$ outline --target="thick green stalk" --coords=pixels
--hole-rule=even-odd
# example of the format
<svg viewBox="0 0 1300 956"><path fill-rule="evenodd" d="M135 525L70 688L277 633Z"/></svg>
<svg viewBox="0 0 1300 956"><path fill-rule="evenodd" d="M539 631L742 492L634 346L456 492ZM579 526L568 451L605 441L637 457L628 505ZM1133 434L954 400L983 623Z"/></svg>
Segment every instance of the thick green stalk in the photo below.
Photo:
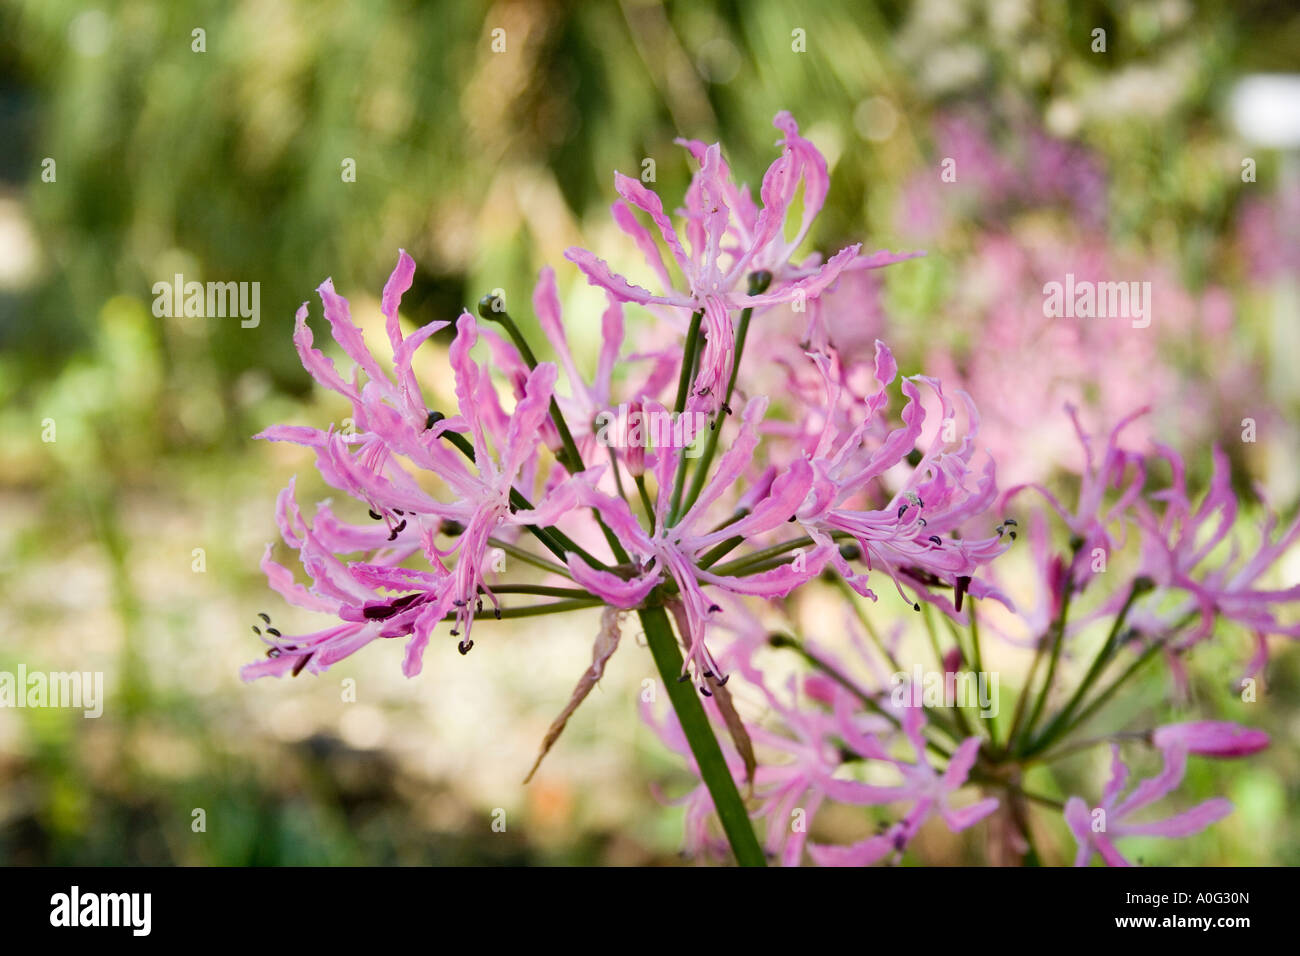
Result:
<svg viewBox="0 0 1300 956"><path fill-rule="evenodd" d="M702 778L708 789L725 833L740 866L766 866L766 859L754 833L748 814L693 683L680 681L683 659L671 624L663 607L656 606L638 611L648 644Z"/></svg>

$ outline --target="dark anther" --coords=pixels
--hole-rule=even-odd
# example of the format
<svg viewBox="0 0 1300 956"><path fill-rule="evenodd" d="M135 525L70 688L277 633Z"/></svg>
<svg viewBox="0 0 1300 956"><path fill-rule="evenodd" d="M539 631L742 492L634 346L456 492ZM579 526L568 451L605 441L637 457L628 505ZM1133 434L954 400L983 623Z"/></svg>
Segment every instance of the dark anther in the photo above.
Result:
<svg viewBox="0 0 1300 956"><path fill-rule="evenodd" d="M922 518L917 518L918 522L921 527L926 527L927 523L926 519Z"/></svg>
<svg viewBox="0 0 1300 956"><path fill-rule="evenodd" d="M260 628L253 624L252 630L256 635L261 636L262 632Z"/></svg>
<svg viewBox="0 0 1300 956"><path fill-rule="evenodd" d="M942 546L942 541L940 537L936 535L932 535L927 539L937 546Z"/></svg>
<svg viewBox="0 0 1300 956"><path fill-rule="evenodd" d="M697 394L701 396L706 396L710 395L712 391L710 387L706 386L698 390Z"/></svg>
<svg viewBox="0 0 1300 956"><path fill-rule="evenodd" d="M920 612L921 608L920 604L919 603L914 603L913 607L914 611L919 612Z"/></svg>
<svg viewBox="0 0 1300 956"><path fill-rule="evenodd" d="M449 631L450 636L459 636L460 632L456 629L453 629Z"/></svg>
<svg viewBox="0 0 1300 956"><path fill-rule="evenodd" d="M1018 523L1015 519L1007 518L1009 519L1004 519L1003 524L1007 526L1014 527L1018 527Z"/></svg>
<svg viewBox="0 0 1300 956"><path fill-rule="evenodd" d="M494 610L494 615L497 620L502 619L502 610L497 606Z"/></svg>
<svg viewBox="0 0 1300 956"><path fill-rule="evenodd" d="M266 623L269 624L270 622L270 618L268 614L264 612L259 612L258 616Z"/></svg>
<svg viewBox="0 0 1300 956"><path fill-rule="evenodd" d="M723 412L728 415L733 414L733 410L728 403L724 402L720 407Z"/></svg>
<svg viewBox="0 0 1300 956"><path fill-rule="evenodd" d="M458 643L458 650L462 656L467 655L474 645L472 640L467 639Z"/></svg>
<svg viewBox="0 0 1300 956"><path fill-rule="evenodd" d="M407 523L404 519L392 528L388 540L391 541L395 540L399 533L406 528Z"/></svg>
<svg viewBox="0 0 1300 956"><path fill-rule="evenodd" d="M706 678L712 678L715 676L711 670L705 670L702 675Z"/></svg>
<svg viewBox="0 0 1300 956"><path fill-rule="evenodd" d="M797 520L797 515L793 515L788 519L788 523L795 523Z"/></svg>
<svg viewBox="0 0 1300 956"><path fill-rule="evenodd" d="M677 683L683 683L689 679L689 674L683 674L677 678Z"/></svg>
<svg viewBox="0 0 1300 956"><path fill-rule="evenodd" d="M1012 541L1016 540L1018 534L1014 531L1010 531L1012 532L1009 532L1009 536Z"/></svg>
<svg viewBox="0 0 1300 956"><path fill-rule="evenodd" d="M281 633L275 628L267 628L267 633L275 637L280 637Z"/></svg>
<svg viewBox="0 0 1300 956"><path fill-rule="evenodd" d="M898 510L897 515L898 520L899 518L900 520L908 508L908 504L904 503Z"/></svg>
<svg viewBox="0 0 1300 956"><path fill-rule="evenodd" d="M313 656L313 653L307 653L301 657L292 670L292 676L298 676Z"/></svg>
<svg viewBox="0 0 1300 956"><path fill-rule="evenodd" d="M453 602L454 606L459 608L463 608L467 606L468 602L463 599L458 599Z"/></svg>
<svg viewBox="0 0 1300 956"><path fill-rule="evenodd" d="M701 694L707 697L712 697L713 695L711 691L704 687L700 687Z"/></svg>
<svg viewBox="0 0 1300 956"><path fill-rule="evenodd" d="M382 515L378 513L371 509L368 513L371 518L375 520L382 520Z"/></svg>
<svg viewBox="0 0 1300 956"><path fill-rule="evenodd" d="M392 509L394 514L401 516L405 514L402 510L394 508L395 509Z"/></svg>
<svg viewBox="0 0 1300 956"><path fill-rule="evenodd" d="M843 544L839 548L839 554L846 560L851 561L856 560L861 557L862 553L861 548L857 543L852 542Z"/></svg>
<svg viewBox="0 0 1300 956"><path fill-rule="evenodd" d="M724 676L717 680L717 686L724 686L730 679L730 674Z"/></svg>
<svg viewBox="0 0 1300 956"><path fill-rule="evenodd" d="M277 658L281 655L281 651L277 648L269 648L266 655L269 658L273 659Z"/></svg>
<svg viewBox="0 0 1300 956"><path fill-rule="evenodd" d="M965 594L968 590L972 580L971 576L967 575L963 575L956 578L955 595L955 610L960 612L962 608L963 600Z"/></svg>
<svg viewBox="0 0 1300 956"><path fill-rule="evenodd" d="M427 430L432 428L436 424L446 418L445 414L439 411L429 411L426 418L425 430Z"/></svg>
<svg viewBox="0 0 1300 956"><path fill-rule="evenodd" d="M719 612L722 610L720 606L716 604L712 604L708 609L708 613L714 613Z"/></svg>

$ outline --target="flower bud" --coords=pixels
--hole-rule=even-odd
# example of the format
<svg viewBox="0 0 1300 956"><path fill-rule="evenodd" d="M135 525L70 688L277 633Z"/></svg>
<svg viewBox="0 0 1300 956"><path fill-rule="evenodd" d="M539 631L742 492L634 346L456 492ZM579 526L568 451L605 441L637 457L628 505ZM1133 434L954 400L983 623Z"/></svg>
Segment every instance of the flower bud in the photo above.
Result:
<svg viewBox="0 0 1300 956"><path fill-rule="evenodd" d="M1268 746L1270 742L1270 736L1263 731L1228 722L1216 721L1195 721L1158 727L1152 734L1152 743L1159 748L1182 747L1189 753L1217 757L1237 757L1252 754Z"/></svg>

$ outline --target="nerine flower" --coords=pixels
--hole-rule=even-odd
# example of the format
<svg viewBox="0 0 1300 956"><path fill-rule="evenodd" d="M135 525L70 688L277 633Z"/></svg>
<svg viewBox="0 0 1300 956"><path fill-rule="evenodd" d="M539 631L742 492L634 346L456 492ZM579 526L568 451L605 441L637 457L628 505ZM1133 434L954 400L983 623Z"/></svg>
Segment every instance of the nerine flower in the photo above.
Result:
<svg viewBox="0 0 1300 956"><path fill-rule="evenodd" d="M869 805L906 801L912 804L908 814L885 832L848 846L814 845L808 849L814 860L821 865L862 866L878 862L893 853L901 854L928 818L937 814L952 832L959 832L982 820L997 809L998 799L987 797L967 806L956 808L950 804L950 797L965 786L978 755L981 740L973 736L963 740L948 758L941 772L931 764L923 731L926 721L922 707L904 707L902 711L901 728L914 753L914 762L894 758L874 735L864 734L841 714L838 730L848 747L866 759L894 764L904 780L899 786L881 786L837 779L824 783L826 793L833 799L850 804Z"/></svg>
<svg viewBox="0 0 1300 956"><path fill-rule="evenodd" d="M968 397L963 395L971 427L959 447L952 448L940 429L904 482L894 490L885 507L862 508L860 497L889 472L903 464L920 442L925 416L916 380L928 386L940 401L945 423L954 419L955 411L938 382L923 376L903 381L902 390L908 401L901 414L903 424L877 444L864 440L875 424L874 413L887 402L886 390L898 372L890 349L877 341L875 367L879 391L868 400L864 416L846 436L828 419L808 464L814 473L809 493L796 515L799 523L818 544L827 548L836 534L856 542L867 570L879 569L889 576L909 604L915 601L901 590L905 583L925 599L954 613L960 611L963 592L1003 597L975 577L977 571L1005 550L1007 543L1000 534L971 540L956 536L967 522L981 516L994 502L997 493L992 459L988 460L982 474L975 476L970 466L978 430L978 415ZM841 575L858 593L874 598L867 574L855 572L846 556L836 548L830 559ZM814 357L826 380L828 409L837 407L840 391L824 356ZM935 584L955 589L956 597L952 604L932 591Z"/></svg>
<svg viewBox="0 0 1300 956"><path fill-rule="evenodd" d="M1162 750L1165 768L1156 776L1142 781L1125 797L1120 799L1129 779L1129 770L1123 762L1118 745L1112 745L1111 777L1103 792L1100 806L1092 808L1080 797L1074 796L1067 801L1064 812L1065 819L1079 846L1075 866L1087 866L1095 852L1109 866L1131 866L1114 845L1114 840L1129 835L1184 837L1197 833L1226 816L1233 810L1231 802L1223 798L1214 798L1176 815L1155 822L1132 822L1130 817L1174 791L1182 782L1186 769L1187 750L1179 746L1170 746Z"/></svg>
<svg viewBox="0 0 1300 956"><path fill-rule="evenodd" d="M883 252L860 258L860 244L849 245L823 264L815 257L797 266L790 261L823 205L829 181L824 157L801 135L791 115L782 111L773 122L783 133L783 153L767 170L760 190L761 210L732 180L718 144L707 146L697 141L680 141L700 164L685 198L685 244L658 196L635 179L616 173L615 187L621 198L611 207L616 224L633 239L664 291L655 293L614 272L608 263L583 248L571 248L564 254L595 284L620 301L673 306L702 314L705 342L692 392L691 407L715 410L721 406L734 359L733 311L815 299L848 268L874 268L909 258ZM684 288L671 278L654 235L637 220L633 208L647 215L684 280ZM788 213L802 181L804 188L803 216L794 239L784 239ZM750 288L749 275L766 272L771 280L765 292Z"/></svg>
<svg viewBox="0 0 1300 956"><path fill-rule="evenodd" d="M882 341L868 362L857 338L841 353L831 321L850 315L863 284L839 280L905 258L849 246L830 258L793 261L828 193L827 162L782 112L782 153L765 174L757 202L733 181L718 145L681 141L699 163L676 226L655 194L628 177L616 176L615 221L639 247L661 290L636 286L588 251L565 253L607 297L595 376L584 376L569 347L553 273L544 269L533 295L533 309L559 363L539 362L512 319L498 316L503 335L461 314L448 354L456 408L430 409L412 368L415 352L445 321L404 334L397 313L415 266L403 251L380 302L393 361L377 359L329 279L319 287L326 322L353 367L342 373L314 344L303 304L293 339L306 369L351 405L352 428L273 426L257 436L311 447L324 482L364 504L374 523L349 524L323 502L308 522L292 482L280 495L276 520L310 580L303 584L266 549L261 567L286 602L336 618L321 631L285 636L262 614L267 658L243 668L244 679L322 671L376 639L406 638L404 673L417 674L434 628L445 621L464 654L486 601L502 616L500 593L568 599L519 610L528 615L604 605L590 663L542 743L539 763L597 681L619 642L621 611L638 611L661 665L673 618L685 657L680 678L695 676L707 715L724 729L722 785L715 766L687 797L688 845L709 849L711 808L730 794L727 834L746 813L736 791L746 789L754 819L766 822L766 854L785 863L866 864L901 856L925 822L936 816L956 833L1000 807L990 795L963 806L953 797L972 783L1006 790L1005 817L1023 835L1026 802L1057 803L1021 787L1023 761L1053 760L1099 741L1069 739L1134 669L1100 689L1134 630L1175 659L1225 618L1250 629L1262 649L1269 634L1300 635L1282 611L1300 592L1260 584L1300 535L1300 520L1275 539L1272 518L1246 560L1229 544L1238 513L1224 455L1215 451L1215 479L1199 507L1190 504L1181 458L1163 447L1153 456L1120 447L1127 416L1097 450L1069 409L1086 456L1078 499L1070 510L1042 485L1033 486L1068 526L1069 555L1052 553L1041 513L1029 518L1031 549L1047 581L1047 598L1019 617L1033 636L1034 659L1005 740L960 702L895 704L883 687L899 666L901 624L886 642L855 599L849 636L873 675L875 690L856 685L816 633L805 639L770 634L753 611L754 597L776 602L828 572L874 601L872 573L884 574L913 609L925 601L947 613L952 643L926 623L935 659L948 677L981 669L975 607L961 618L965 594L1002 602L987 633L1005 633L1006 612L1017 613L987 571L1016 536L1014 519L987 528L998 495L993 458L977 445L981 420L970 397L922 374L902 378L901 425L884 415L899 367ZM1128 775L1116 749L1100 808L1071 797L1064 818L1079 843L1078 862L1126 863L1111 841L1128 834L1187 835L1224 816L1231 805L1218 799L1154 824L1131 818L1180 784L1188 753L1232 758L1267 746L1267 734L1216 721L1192 721L1137 734L1162 753L1165 769L1123 797ZM859 806L905 805L897 822L850 846L809 843L807 823L830 802ZM1071 598L1096 578L1090 552L1122 549L1130 529L1141 537L1138 574L1082 619L1066 620ZM1079 630L1102 618L1114 625L1073 696L1056 686ZM775 686L753 656L767 647L796 649L817 672ZM501 581L492 556L499 545L575 588ZM647 349L624 355L624 303L642 304L658 322ZM655 724L668 744L694 760L700 729L684 719ZM813 306L796 349L763 338L794 335L775 308ZM607 420L617 388L647 432L636 439ZM759 374L735 381L750 320L758 323ZM1160 492L1146 489L1157 456L1168 460L1174 479ZM642 381L630 386L617 367L644 358L652 363ZM756 688L761 717L746 720L735 705ZM526 530L556 559L524 553ZM481 338L491 354L487 365L471 357ZM672 685L675 708L698 699ZM700 413L730 413L734 385L740 421ZM864 782L885 767L899 783ZM842 297L831 310L818 303L824 292ZM568 379L567 394L556 394L559 365ZM802 188L802 217L787 223ZM673 413L662 402L677 381ZM877 644L867 651L858 624ZM726 688L733 666L743 680Z"/></svg>
<svg viewBox="0 0 1300 956"><path fill-rule="evenodd" d="M393 569L387 576L348 584L352 566L367 570L371 565L344 565L300 526L295 505L282 503L282 530L289 544L304 543L303 564L331 572L317 584L328 587L339 605L318 607L365 625L320 637L337 647L342 636L351 652L375 636L414 635L403 667L408 676L417 673L432 627L447 613L454 613L462 653L471 647L470 629L484 598L495 601L485 573L491 538L498 530L551 523L573 507L574 483L560 483L533 509L512 504L511 490L535 457L556 377L555 364L541 363L528 375L513 413L503 412L487 372L469 356L477 336L475 321L467 312L460 317L450 355L460 413L450 418L426 407L410 363L416 347L448 323L431 323L410 336L403 336L396 315L402 293L409 287L414 265L404 251L382 297L397 379L396 383L385 374L350 318L347 304L328 280L319 289L334 338L355 363L350 383L338 374L331 360L313 347L305 303L298 313L295 340L306 367L318 382L346 396L353 404L356 435L294 426L272 426L256 437L302 444L315 450L319 472L328 483L368 504L372 518L384 521L385 534L356 534L336 541L341 552L393 543L393 550L379 563L397 565L419 549L436 571L423 578L405 569ZM309 657L316 672L346 655L316 653L312 641L291 651L277 641L283 664L247 670L246 677L283 673ZM445 502L425 491L396 455L440 477L456 496ZM442 438L447 433L467 434L472 457ZM454 531L449 548L439 548L435 535ZM376 586L408 592L388 598L372 592ZM454 570L445 561L455 554Z"/></svg>

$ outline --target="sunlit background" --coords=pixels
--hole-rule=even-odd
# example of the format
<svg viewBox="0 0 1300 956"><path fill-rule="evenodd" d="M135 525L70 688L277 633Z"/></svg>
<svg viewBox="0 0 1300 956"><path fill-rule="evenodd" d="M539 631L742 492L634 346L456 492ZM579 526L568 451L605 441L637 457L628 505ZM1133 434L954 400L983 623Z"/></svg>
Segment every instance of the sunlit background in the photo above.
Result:
<svg viewBox="0 0 1300 956"><path fill-rule="evenodd" d="M521 785L545 730L589 660L596 613L496 626L469 656L432 646L420 678L401 677L399 643L376 645L319 677L241 684L237 668L262 653L248 626L267 610L286 633L315 624L270 593L256 565L274 530L274 495L296 473L307 503L328 495L305 449L250 441L266 424L339 422L347 409L312 389L290 342L293 312L330 275L364 327L378 329L378 294L402 246L419 265L402 313L414 324L450 318L493 288L526 302L539 267L555 264L578 353L595 356L600 303L560 254L580 242L621 263L634 257L608 219L614 169L638 176L653 159L657 191L675 206L691 171L675 136L721 141L737 177L756 184L776 152L772 115L788 108L831 162L832 188L809 248L925 249L928 257L885 270L863 295L861 339L886 338L905 362L965 385L980 404L1006 480L1047 477L1076 452L1060 403L1082 402L1089 422L1108 425L1142 399L1154 401L1147 432L1180 447L1203 484L1215 441L1227 449L1242 490L1257 482L1288 517L1299 499L1300 167L1295 87L1250 98L1246 78L1300 70L1300 12L1285 2L716 3L225 2L5 0L0 22L0 669L103 671L108 695L101 719L57 709L0 710L0 863L677 863L681 811L661 804L692 782L636 715L641 682L655 674L647 651L627 643L531 785ZM1273 733L1274 747L1248 762L1193 766L1190 789L1232 797L1238 813L1203 836L1171 846L1152 840L1145 862L1300 864L1297 654L1277 649L1262 703L1226 713ZM1069 270L1153 280L1160 311L1148 337L1083 325L1043 329L1041 284ZM180 273L188 280L259 282L261 320L154 317L152 285ZM981 862L979 841L936 832L923 851L932 862ZM1209 653L1195 662L1211 715L1236 662ZM425 365L435 394L439 383L436 340ZM1062 827L1050 848L1067 859L1072 847ZM957 182L941 183L943 160L956 159ZM1241 441L1245 417L1257 422L1258 442Z"/></svg>

